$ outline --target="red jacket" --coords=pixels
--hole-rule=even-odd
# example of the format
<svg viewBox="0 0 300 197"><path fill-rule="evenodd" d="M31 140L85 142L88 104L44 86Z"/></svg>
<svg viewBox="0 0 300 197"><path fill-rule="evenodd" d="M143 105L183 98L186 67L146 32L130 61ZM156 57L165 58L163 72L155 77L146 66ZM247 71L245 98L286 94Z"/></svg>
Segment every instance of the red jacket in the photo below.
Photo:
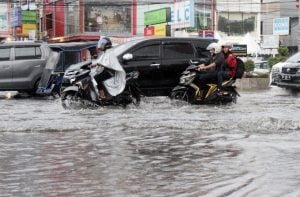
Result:
<svg viewBox="0 0 300 197"><path fill-rule="evenodd" d="M237 61L235 56L231 54L224 60L227 62L227 65L229 69L229 73L232 78L235 74L236 72Z"/></svg>

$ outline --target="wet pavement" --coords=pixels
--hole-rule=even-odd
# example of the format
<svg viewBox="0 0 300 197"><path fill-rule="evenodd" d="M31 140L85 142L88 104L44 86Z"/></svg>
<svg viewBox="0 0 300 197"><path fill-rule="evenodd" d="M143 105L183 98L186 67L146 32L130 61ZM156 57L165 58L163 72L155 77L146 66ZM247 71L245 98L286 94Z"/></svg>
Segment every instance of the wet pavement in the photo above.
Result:
<svg viewBox="0 0 300 197"><path fill-rule="evenodd" d="M0 93L0 196L156 196L300 196L300 95L293 95L280 88L274 87L267 90L248 92L242 92L237 104L222 106L205 105L201 106L193 106L180 102L174 102L164 97L144 98L139 107L130 106L125 109L119 107L88 110L63 110L59 99L47 98L6 98L7 93Z"/></svg>

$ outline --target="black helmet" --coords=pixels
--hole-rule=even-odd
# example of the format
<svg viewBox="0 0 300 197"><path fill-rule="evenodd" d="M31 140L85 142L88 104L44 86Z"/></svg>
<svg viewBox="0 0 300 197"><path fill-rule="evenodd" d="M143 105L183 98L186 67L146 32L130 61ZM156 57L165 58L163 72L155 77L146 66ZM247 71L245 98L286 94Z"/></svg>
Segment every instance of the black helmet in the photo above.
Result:
<svg viewBox="0 0 300 197"><path fill-rule="evenodd" d="M99 40L98 45L98 49L100 46L104 46L105 49L111 48L112 47L112 43L110 39L111 38L105 37L103 37Z"/></svg>

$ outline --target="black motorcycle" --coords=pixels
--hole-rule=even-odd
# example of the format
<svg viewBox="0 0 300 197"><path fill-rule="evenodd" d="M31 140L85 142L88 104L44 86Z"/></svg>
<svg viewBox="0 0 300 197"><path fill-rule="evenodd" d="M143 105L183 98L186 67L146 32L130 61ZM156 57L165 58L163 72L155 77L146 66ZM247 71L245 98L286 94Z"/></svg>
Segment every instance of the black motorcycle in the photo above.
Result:
<svg viewBox="0 0 300 197"><path fill-rule="evenodd" d="M180 77L179 84L172 90L170 95L171 99L175 99L184 101L188 102L192 104L223 104L232 102L235 103L237 102L237 96L240 96L236 89L235 84L235 79L231 79L222 83L222 95L217 90L217 84L213 83L209 83L205 85L205 88L200 88L199 83L200 85L197 75L200 72L196 70L197 66L196 67L197 62L191 62L191 65L182 73Z"/></svg>
<svg viewBox="0 0 300 197"><path fill-rule="evenodd" d="M106 100L99 100L99 95L97 87L93 82L92 76L90 76L92 61L88 61L77 64L73 65L65 72L61 89L61 98L62 106L66 109L76 109L92 107L99 106L107 106L112 105L117 106L117 105L126 107L125 106L132 103L138 105L140 101L140 91L136 82L136 80L140 74L136 71L132 72L126 74L126 85L124 91L120 94L116 96L109 96L108 94Z"/></svg>

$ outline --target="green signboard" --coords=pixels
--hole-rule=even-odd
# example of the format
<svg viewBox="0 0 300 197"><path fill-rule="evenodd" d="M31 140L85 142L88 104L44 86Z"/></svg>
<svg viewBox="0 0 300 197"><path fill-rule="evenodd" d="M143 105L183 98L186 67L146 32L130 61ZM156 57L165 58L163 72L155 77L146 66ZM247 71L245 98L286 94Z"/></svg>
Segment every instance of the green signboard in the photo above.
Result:
<svg viewBox="0 0 300 197"><path fill-rule="evenodd" d="M36 22L36 11L22 11L22 23L25 24L35 24Z"/></svg>
<svg viewBox="0 0 300 197"><path fill-rule="evenodd" d="M145 26L150 25L165 23L170 22L171 18L171 8L161 8L163 9L159 9L150 11L144 13L144 24Z"/></svg>

